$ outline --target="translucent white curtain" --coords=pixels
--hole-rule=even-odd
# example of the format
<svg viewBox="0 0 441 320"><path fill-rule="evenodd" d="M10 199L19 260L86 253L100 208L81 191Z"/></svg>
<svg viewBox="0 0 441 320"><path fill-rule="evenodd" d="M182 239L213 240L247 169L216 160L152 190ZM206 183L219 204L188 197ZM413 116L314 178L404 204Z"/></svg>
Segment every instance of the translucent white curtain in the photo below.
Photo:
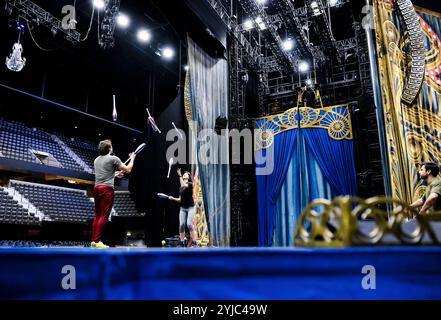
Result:
<svg viewBox="0 0 441 320"><path fill-rule="evenodd" d="M226 59L214 59L188 37L188 53L190 76L190 81L193 121L197 122L197 127L193 132L198 135L196 141L196 151L205 208L209 224L210 244L214 246L229 246L230 242L230 182L228 140L228 134L221 136L214 131L216 120L219 116L228 118L228 103L229 99L228 88L228 65Z"/></svg>

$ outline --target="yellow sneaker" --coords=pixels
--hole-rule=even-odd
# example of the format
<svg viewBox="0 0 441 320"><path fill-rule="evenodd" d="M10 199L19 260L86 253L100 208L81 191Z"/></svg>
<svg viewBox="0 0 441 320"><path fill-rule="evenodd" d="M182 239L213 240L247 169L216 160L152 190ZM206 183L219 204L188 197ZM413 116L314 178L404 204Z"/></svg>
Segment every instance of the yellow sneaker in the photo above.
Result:
<svg viewBox="0 0 441 320"><path fill-rule="evenodd" d="M110 247L106 245L102 242L100 241L96 243L95 246L97 248L108 248Z"/></svg>

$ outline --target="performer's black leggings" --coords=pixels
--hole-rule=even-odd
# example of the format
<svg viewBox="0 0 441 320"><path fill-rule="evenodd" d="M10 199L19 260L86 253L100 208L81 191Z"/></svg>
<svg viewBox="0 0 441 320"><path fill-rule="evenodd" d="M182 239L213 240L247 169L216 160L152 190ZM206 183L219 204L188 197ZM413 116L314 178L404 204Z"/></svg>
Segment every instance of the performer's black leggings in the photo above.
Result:
<svg viewBox="0 0 441 320"><path fill-rule="evenodd" d="M181 207L180 211L179 220L179 232L181 233L185 233L185 226L187 225L188 228L190 232L194 232L194 227L193 223L196 209L195 206L191 206L193 207L185 208Z"/></svg>

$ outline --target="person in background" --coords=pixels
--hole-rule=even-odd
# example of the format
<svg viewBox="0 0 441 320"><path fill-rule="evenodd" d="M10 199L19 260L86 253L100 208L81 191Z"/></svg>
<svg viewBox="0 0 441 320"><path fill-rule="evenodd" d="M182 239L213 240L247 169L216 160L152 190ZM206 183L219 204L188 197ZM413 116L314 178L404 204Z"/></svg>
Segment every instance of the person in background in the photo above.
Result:
<svg viewBox="0 0 441 320"><path fill-rule="evenodd" d="M424 196L413 203L410 206L414 208L420 208L419 214L428 214L434 211L441 211L441 180L438 176L439 172L439 167L436 163L430 162L426 162L421 165L419 172L420 178L428 183L427 184L426 191Z"/></svg>

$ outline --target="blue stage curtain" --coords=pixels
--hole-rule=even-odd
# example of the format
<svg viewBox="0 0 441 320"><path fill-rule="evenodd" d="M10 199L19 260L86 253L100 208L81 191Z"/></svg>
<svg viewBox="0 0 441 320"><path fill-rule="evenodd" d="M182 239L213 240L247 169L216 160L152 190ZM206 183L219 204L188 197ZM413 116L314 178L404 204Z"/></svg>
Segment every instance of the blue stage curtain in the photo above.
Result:
<svg viewBox="0 0 441 320"><path fill-rule="evenodd" d="M220 116L228 118L228 62L224 59L214 59L188 37L188 55L190 71L190 80L193 121L196 121L196 125L193 129L197 135L195 139L197 160L201 182L204 206L208 219L210 245L217 246L229 246L230 238L230 173L228 161L229 156L228 143L228 135L218 136L214 131L216 119Z"/></svg>
<svg viewBox="0 0 441 320"><path fill-rule="evenodd" d="M355 168L354 157L353 142L349 140L335 140L330 137L327 130L310 128L306 128L301 131L325 177L332 187L336 195L356 195L357 191L357 186Z"/></svg>
<svg viewBox="0 0 441 320"><path fill-rule="evenodd" d="M273 145L269 148L273 148L271 153L266 150L257 151L257 157L264 157L268 154L274 153L272 158L266 161L273 161L273 172L268 175L257 175L259 207L258 225L259 227L258 234L259 246L271 246L273 242L273 237L275 221L275 206L280 194L281 189L285 180L286 174L290 164L296 145L297 130L289 130L288 131L275 135Z"/></svg>
<svg viewBox="0 0 441 320"><path fill-rule="evenodd" d="M258 187L259 215L259 246L284 246L291 245L295 224L304 207L313 200L319 198L331 199L338 195L357 195L357 187L350 115L347 106L337 106L315 109L305 107L298 109L292 108L280 114L260 118L256 123L256 146L263 149L256 152L256 171ZM267 176L259 176L260 169L259 165L267 153L271 154L273 150L274 172ZM272 135L266 132L271 131Z"/></svg>
<svg viewBox="0 0 441 320"><path fill-rule="evenodd" d="M332 199L335 195L332 190L330 185L324 176L309 147L306 143L301 130L301 134L297 136L297 147L298 152L293 153L283 186L282 187L276 206L275 213L275 221L273 246L291 246L293 243L294 230L303 208L311 202L311 200L319 198Z"/></svg>

